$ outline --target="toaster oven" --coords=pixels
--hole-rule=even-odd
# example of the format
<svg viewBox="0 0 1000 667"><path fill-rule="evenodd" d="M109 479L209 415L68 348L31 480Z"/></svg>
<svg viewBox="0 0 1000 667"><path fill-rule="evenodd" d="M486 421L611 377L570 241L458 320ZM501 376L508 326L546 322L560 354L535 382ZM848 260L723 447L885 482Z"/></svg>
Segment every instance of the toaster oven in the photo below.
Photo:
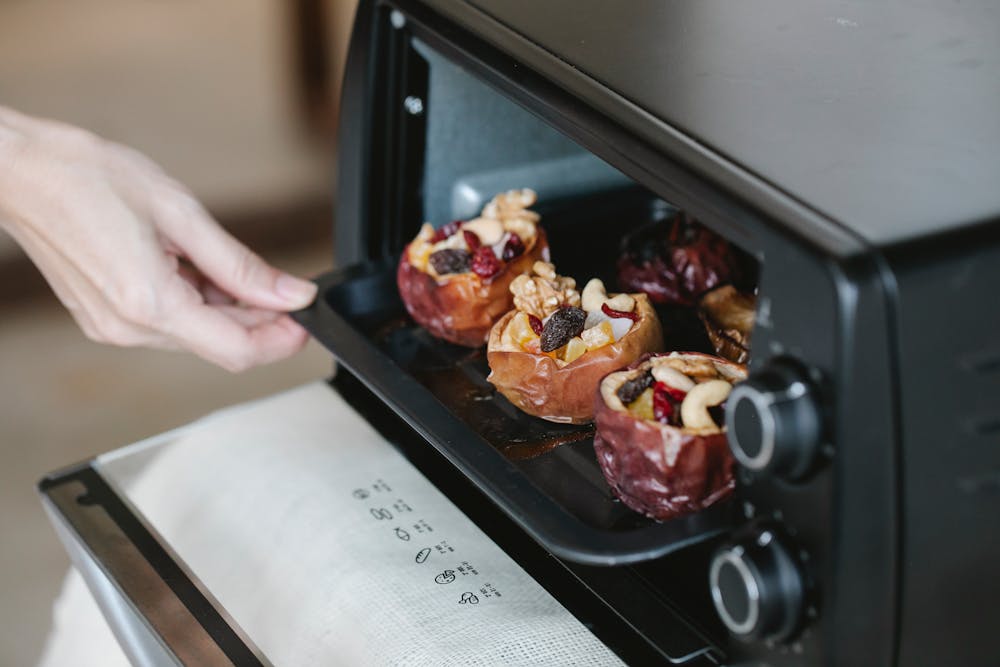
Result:
<svg viewBox="0 0 1000 667"><path fill-rule="evenodd" d="M997 310L988 306L1000 276L997 110L995 16L981 11L976 22L943 7L807 6L775 0L762 8L721 3L637 3L411 0L363 1L358 9L344 84L337 198L336 269L320 277L317 302L295 316L339 362L330 385L594 635L628 664L841 665L991 664L995 661L1000 581L988 573L1000 553L999 448ZM533 187L559 272L611 282L621 241L629 232L683 209L747 255L758 294L748 380L736 387L725 409L730 448L737 463L737 488L728 502L684 518L656 523L616 501L599 473L590 429L546 423L520 413L490 389L485 354L436 341L407 318L396 288L395 263L423 222L471 218L495 192ZM172 629L134 586L135 568L164 582L224 662L256 664L267 660L95 463L52 474L40 487L67 546L88 555L75 561L142 616L132 641L164 649L167 661L185 662ZM704 348L704 338L666 312L668 348ZM128 562L107 541L133 545ZM82 516L101 509L97 527Z"/></svg>

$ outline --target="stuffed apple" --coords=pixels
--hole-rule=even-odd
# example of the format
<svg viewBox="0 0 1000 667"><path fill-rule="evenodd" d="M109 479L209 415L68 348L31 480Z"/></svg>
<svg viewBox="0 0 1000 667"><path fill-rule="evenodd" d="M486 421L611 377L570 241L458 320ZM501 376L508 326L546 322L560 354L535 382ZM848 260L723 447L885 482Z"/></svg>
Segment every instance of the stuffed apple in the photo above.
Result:
<svg viewBox="0 0 1000 667"><path fill-rule="evenodd" d="M619 286L627 291L644 292L656 303L689 307L695 305L699 296L719 285L737 279L741 263L738 253L721 237L697 222L686 213L680 211L665 221L646 225L625 237L617 265Z"/></svg>
<svg viewBox="0 0 1000 667"><path fill-rule="evenodd" d="M602 380L595 398L595 450L601 469L614 494L631 509L658 520L665 520L701 510L729 496L734 488L733 463L728 447L723 418L723 406L734 384L746 378L745 367L711 355L673 352L668 355L652 355L626 369L611 373Z"/></svg>
<svg viewBox="0 0 1000 667"><path fill-rule="evenodd" d="M499 194L485 206L480 217L467 221L455 221L436 229L425 223L417 236L403 251L397 270L397 284L402 300L413 319L436 337L464 346L477 347L485 343L491 328L498 319L511 309L513 302L509 287L515 277L528 271L535 261L549 258L545 233L538 225L539 215L527 208L537 200L534 191L523 189Z"/></svg>
<svg viewBox="0 0 1000 667"><path fill-rule="evenodd" d="M488 380L517 407L530 414L553 422L585 423L593 420L593 395L601 378L611 371L633 362L647 352L662 350L662 326L645 294L608 295L602 281L593 279L580 294L573 279L557 275L552 264L536 261L531 274L519 276L511 284L515 307L493 326L487 348L487 357L491 371Z"/></svg>

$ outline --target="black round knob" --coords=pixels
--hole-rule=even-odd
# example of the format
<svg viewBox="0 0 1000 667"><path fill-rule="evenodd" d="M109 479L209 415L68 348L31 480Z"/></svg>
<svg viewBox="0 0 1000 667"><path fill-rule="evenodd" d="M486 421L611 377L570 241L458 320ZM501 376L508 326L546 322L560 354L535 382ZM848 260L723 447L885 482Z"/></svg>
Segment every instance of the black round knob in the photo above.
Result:
<svg viewBox="0 0 1000 667"><path fill-rule="evenodd" d="M712 558L709 575L712 599L719 616L733 635L745 640L784 640L796 633L802 619L805 597L802 576L796 563L770 530L762 530L751 537L717 550Z"/></svg>
<svg viewBox="0 0 1000 667"><path fill-rule="evenodd" d="M776 360L751 375L749 379L735 386L726 403L726 422L729 445L735 459L743 466L754 471L766 471L788 479L796 479L806 474L812 467L819 449L822 431L822 419L815 391L802 370L790 361Z"/></svg>

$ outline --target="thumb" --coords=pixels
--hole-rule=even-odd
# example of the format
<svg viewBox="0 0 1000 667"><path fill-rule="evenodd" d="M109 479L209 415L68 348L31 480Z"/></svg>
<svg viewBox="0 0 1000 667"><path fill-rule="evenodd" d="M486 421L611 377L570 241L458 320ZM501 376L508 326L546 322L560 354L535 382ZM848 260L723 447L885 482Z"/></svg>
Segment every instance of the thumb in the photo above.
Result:
<svg viewBox="0 0 1000 667"><path fill-rule="evenodd" d="M269 264L232 236L204 211L200 205L192 200L193 206L185 206L188 210L181 213L175 209L161 217L161 227L173 243L177 245L197 268L217 285L237 299L253 306L276 310L294 310L306 307L315 299L317 288L315 284L279 270Z"/></svg>

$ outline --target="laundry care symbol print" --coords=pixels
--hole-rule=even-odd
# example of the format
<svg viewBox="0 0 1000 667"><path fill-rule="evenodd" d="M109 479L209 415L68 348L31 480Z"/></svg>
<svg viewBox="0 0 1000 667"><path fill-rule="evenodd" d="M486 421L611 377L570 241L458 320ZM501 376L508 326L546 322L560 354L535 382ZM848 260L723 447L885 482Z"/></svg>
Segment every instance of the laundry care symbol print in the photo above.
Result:
<svg viewBox="0 0 1000 667"><path fill-rule="evenodd" d="M476 595L471 592L466 592L462 594L458 604L479 604L479 599Z"/></svg>
<svg viewBox="0 0 1000 667"><path fill-rule="evenodd" d="M405 541L410 541L410 535L407 531L402 528L397 527L395 530L395 534L398 539Z"/></svg>
<svg viewBox="0 0 1000 667"><path fill-rule="evenodd" d="M352 494L356 499L363 500L369 497L370 492L363 488L359 488L354 490Z"/></svg>
<svg viewBox="0 0 1000 667"><path fill-rule="evenodd" d="M454 570L447 569L435 576L435 582L438 584L449 584L455 581L456 578Z"/></svg>
<svg viewBox="0 0 1000 667"><path fill-rule="evenodd" d="M424 563L429 556L431 552L431 548L424 548L418 552L415 558L415 563Z"/></svg>

